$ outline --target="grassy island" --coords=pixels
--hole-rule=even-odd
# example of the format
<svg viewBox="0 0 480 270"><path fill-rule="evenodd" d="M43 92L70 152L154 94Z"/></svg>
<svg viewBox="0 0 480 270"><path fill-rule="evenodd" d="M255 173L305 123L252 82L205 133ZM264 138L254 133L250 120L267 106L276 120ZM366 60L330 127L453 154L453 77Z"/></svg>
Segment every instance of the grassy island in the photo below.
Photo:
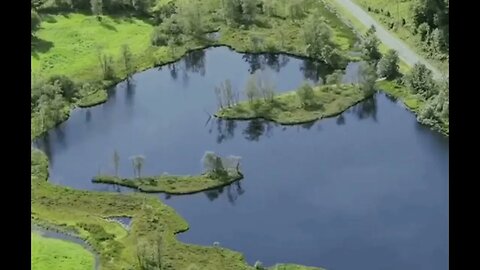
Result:
<svg viewBox="0 0 480 270"><path fill-rule="evenodd" d="M342 85L329 85L312 87L304 85L295 91L284 93L276 96L271 99L260 99L245 101L232 106L220 109L215 115L220 118L236 120L245 120L261 118L286 125L300 124L315 121L320 119L337 115L341 113L369 96L362 92L357 85L347 84Z"/></svg>
<svg viewBox="0 0 480 270"><path fill-rule="evenodd" d="M93 180L94 183L98 183L115 184L137 189L143 192L152 193L161 192L171 194L191 194L207 190L221 187L232 183L243 178L243 174L235 172L230 174L220 175L210 173L206 173L195 176L185 176L165 175L149 177L129 178L123 178L106 175L102 175L96 176Z"/></svg>

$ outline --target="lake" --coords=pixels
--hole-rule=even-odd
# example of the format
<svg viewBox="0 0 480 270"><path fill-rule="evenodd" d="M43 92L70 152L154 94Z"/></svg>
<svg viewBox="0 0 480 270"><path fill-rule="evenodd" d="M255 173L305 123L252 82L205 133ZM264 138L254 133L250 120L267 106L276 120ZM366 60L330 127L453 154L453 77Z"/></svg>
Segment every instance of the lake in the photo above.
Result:
<svg viewBox="0 0 480 270"><path fill-rule="evenodd" d="M119 175L129 177L134 175L130 156L143 155L146 159L141 175L178 174L197 174L203 171L201 159L205 151L213 151L223 156L232 155L241 156L244 179L223 189L182 196L157 195L189 222L191 229L177 237L184 242L207 245L217 242L222 246L242 252L252 265L258 259L266 265L287 262L323 267L333 270L368 269L411 270L448 269L448 253L449 139L417 123L414 115L392 98L382 93L351 108L340 116L304 125L287 127L264 121L223 121L210 117L218 108L213 88L228 78L240 93L252 71L276 84L278 92L295 89L305 80L312 82L330 72L329 68L309 61L281 55L256 55L240 54L223 47L219 47L191 53L175 64L145 71L134 75L130 82L122 82L115 87L106 103L87 109L75 109L68 120L34 143L50 157L50 177L52 182L80 189L119 192L132 192L125 188L91 183L91 178L98 173L114 173L113 154L116 149L120 156Z"/></svg>

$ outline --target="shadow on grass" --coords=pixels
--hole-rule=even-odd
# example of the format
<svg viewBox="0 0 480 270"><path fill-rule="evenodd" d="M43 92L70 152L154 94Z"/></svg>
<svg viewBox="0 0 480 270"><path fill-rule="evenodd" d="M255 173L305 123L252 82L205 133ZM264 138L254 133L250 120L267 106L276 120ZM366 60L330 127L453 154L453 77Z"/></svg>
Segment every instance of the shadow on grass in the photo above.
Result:
<svg viewBox="0 0 480 270"><path fill-rule="evenodd" d="M100 25L108 30L118 32L118 31L116 27L107 23L102 20L100 24Z"/></svg>
<svg viewBox="0 0 480 270"><path fill-rule="evenodd" d="M53 46L53 42L41 39L42 38L35 37L31 37L31 55L35 56L33 57L38 57L38 53L45 53L49 51Z"/></svg>

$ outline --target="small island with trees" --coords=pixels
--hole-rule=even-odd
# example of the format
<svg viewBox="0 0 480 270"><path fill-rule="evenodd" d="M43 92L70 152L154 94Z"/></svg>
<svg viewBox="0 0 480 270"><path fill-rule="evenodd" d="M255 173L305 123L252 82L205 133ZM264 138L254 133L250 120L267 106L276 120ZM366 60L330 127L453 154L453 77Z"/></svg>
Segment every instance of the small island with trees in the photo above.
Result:
<svg viewBox="0 0 480 270"><path fill-rule="evenodd" d="M157 176L141 176L141 170L144 158L141 156L135 156L132 160L135 176L134 178L123 178L111 175L99 175L94 177L92 181L95 183L114 184L136 189L142 192L151 193L155 193L160 192L174 195L186 194L190 194L221 187L228 185L243 178L243 175L240 170L240 157L234 156L230 156L223 158L208 150L202 159L205 170L203 174L194 176L186 175L181 176L164 174Z"/></svg>
<svg viewBox="0 0 480 270"><path fill-rule="evenodd" d="M247 120L261 118L281 124L286 125L290 125L306 123L329 117L335 116L343 112L352 106L373 95L375 91L375 83L376 79L375 72L371 66L365 63L359 67L360 83L342 84L343 73L340 69L327 76L325 85L312 86L307 82L303 83L298 89L275 96L275 91L273 85L258 78L254 74L247 83L245 90L245 94L249 100L237 103L235 97L239 95L234 94L229 83L222 83L216 90L218 102L220 109L215 115L216 117L233 120Z"/></svg>

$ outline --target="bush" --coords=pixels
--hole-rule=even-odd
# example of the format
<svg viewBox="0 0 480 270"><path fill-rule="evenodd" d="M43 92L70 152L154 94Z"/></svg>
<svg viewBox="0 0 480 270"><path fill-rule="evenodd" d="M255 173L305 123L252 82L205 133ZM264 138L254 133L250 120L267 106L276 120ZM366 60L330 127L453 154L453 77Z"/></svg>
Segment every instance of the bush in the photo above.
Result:
<svg viewBox="0 0 480 270"><path fill-rule="evenodd" d="M420 63L416 63L405 79L406 84L412 93L421 95L425 97L425 98L429 98L437 93L436 85L433 79L432 72L424 65Z"/></svg>
<svg viewBox="0 0 480 270"><path fill-rule="evenodd" d="M67 100L71 102L76 95L78 91L78 89L75 85L73 81L71 79L64 75L53 75L48 79L48 83L55 84L53 83L58 82L62 92L62 96Z"/></svg>
<svg viewBox="0 0 480 270"><path fill-rule="evenodd" d="M151 44L155 46L167 46L168 44L168 40L169 40L168 36L164 33L160 27L155 27L151 35Z"/></svg>
<svg viewBox="0 0 480 270"><path fill-rule="evenodd" d="M297 89L297 94L304 108L312 106L314 104L315 94L312 87L309 83L305 82L301 87Z"/></svg>

